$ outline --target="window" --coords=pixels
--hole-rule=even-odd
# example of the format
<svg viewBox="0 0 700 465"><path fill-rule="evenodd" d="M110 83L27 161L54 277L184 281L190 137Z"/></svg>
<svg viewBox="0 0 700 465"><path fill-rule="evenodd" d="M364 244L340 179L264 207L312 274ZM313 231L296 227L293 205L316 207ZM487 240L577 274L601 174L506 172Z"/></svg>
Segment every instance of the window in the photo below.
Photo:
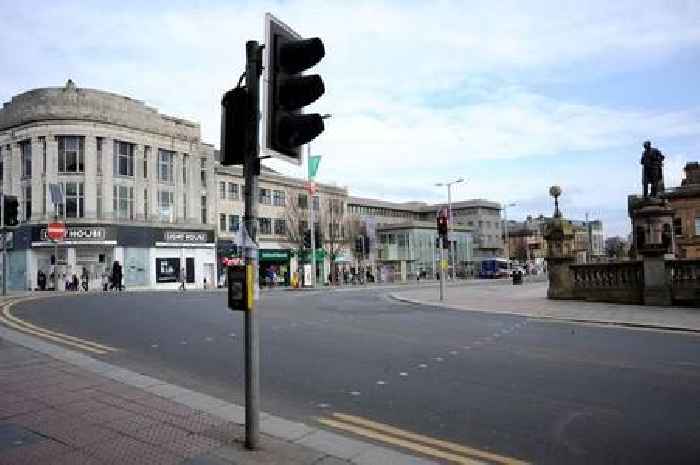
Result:
<svg viewBox="0 0 700 465"><path fill-rule="evenodd" d="M700 235L700 217L696 217L695 220L695 235Z"/></svg>
<svg viewBox="0 0 700 465"><path fill-rule="evenodd" d="M239 229L240 223L240 219L239 215L228 215L228 230L231 232L237 232Z"/></svg>
<svg viewBox="0 0 700 465"><path fill-rule="evenodd" d="M144 219L148 221L149 207L149 202L148 189L144 189L143 203Z"/></svg>
<svg viewBox="0 0 700 465"><path fill-rule="evenodd" d="M286 227L286 221L283 219L275 219L274 228L275 234L278 235L286 235L287 230Z"/></svg>
<svg viewBox="0 0 700 465"><path fill-rule="evenodd" d="M24 211L24 221L31 221L32 211L32 190L31 185L26 185L24 191Z"/></svg>
<svg viewBox="0 0 700 465"><path fill-rule="evenodd" d="M115 185L113 188L113 213L116 219L126 219L133 220L133 187Z"/></svg>
<svg viewBox="0 0 700 465"><path fill-rule="evenodd" d="M31 140L26 140L19 143L21 158L21 176L24 178L31 178L32 172L32 151Z"/></svg>
<svg viewBox="0 0 700 465"><path fill-rule="evenodd" d="M239 188L238 184L234 183L228 183L228 196L229 200L239 200Z"/></svg>
<svg viewBox="0 0 700 465"><path fill-rule="evenodd" d="M304 210L308 208L308 198L306 194L301 193L299 194L298 195L298 204L300 209L304 209Z"/></svg>
<svg viewBox="0 0 700 465"><path fill-rule="evenodd" d="M187 194L185 193L183 193L183 217L185 221L187 221L188 215L188 211Z"/></svg>
<svg viewBox="0 0 700 465"><path fill-rule="evenodd" d="M265 205L271 205L272 201L272 194L270 189L259 188L259 203Z"/></svg>
<svg viewBox="0 0 700 465"><path fill-rule="evenodd" d="M84 138L81 136L58 136L58 173L84 173Z"/></svg>
<svg viewBox="0 0 700 465"><path fill-rule="evenodd" d="M222 231L226 231L227 221L227 215L225 214L219 214L219 230Z"/></svg>
<svg viewBox="0 0 700 465"><path fill-rule="evenodd" d="M47 146L46 139L44 136L40 136L39 139L42 149L42 174L46 174L47 152Z"/></svg>
<svg viewBox="0 0 700 465"><path fill-rule="evenodd" d="M262 234L270 235L272 231L271 228L271 219L269 218L262 218L262 217L258 219L259 231L259 233Z"/></svg>
<svg viewBox="0 0 700 465"><path fill-rule="evenodd" d="M201 199L201 221L202 225L207 223L207 196L202 194Z"/></svg>
<svg viewBox="0 0 700 465"><path fill-rule="evenodd" d="M683 235L682 226L682 219L680 218L674 218L673 222L674 230L674 235L678 236L682 236ZM696 230L697 232L697 227Z"/></svg>
<svg viewBox="0 0 700 465"><path fill-rule="evenodd" d="M207 165L207 159L205 158L201 158L200 161L200 173L201 185L206 187L207 183Z"/></svg>
<svg viewBox="0 0 700 465"><path fill-rule="evenodd" d="M285 206L286 200L285 196L285 192L281 190L275 190L273 193L273 205L278 206Z"/></svg>
<svg viewBox="0 0 700 465"><path fill-rule="evenodd" d="M131 143L114 140L113 172L115 176L125 176L134 177L134 151L135 145Z"/></svg>
<svg viewBox="0 0 700 465"><path fill-rule="evenodd" d="M158 211L160 220L164 222L174 222L174 213L173 209L174 197L174 193L170 191L158 191L157 204L158 202Z"/></svg>
<svg viewBox="0 0 700 465"><path fill-rule="evenodd" d="M102 193L103 188L101 183L96 184L96 215L98 219L101 219L103 215L103 208L102 204L103 198L103 191Z"/></svg>
<svg viewBox="0 0 700 465"><path fill-rule="evenodd" d="M187 176L189 165L189 158L188 154L183 154L182 169L182 181L183 185L187 185L188 176Z"/></svg>
<svg viewBox="0 0 700 465"><path fill-rule="evenodd" d="M103 174L102 170L103 150L103 137L96 137L96 172L98 176Z"/></svg>
<svg viewBox="0 0 700 465"><path fill-rule="evenodd" d="M174 184L174 174L173 167L175 152L162 149L159 149L158 168L158 181L161 183Z"/></svg>
<svg viewBox="0 0 700 465"><path fill-rule="evenodd" d="M143 165L143 178L146 179L148 178L148 165L150 157L151 147L149 146L144 146Z"/></svg>
<svg viewBox="0 0 700 465"><path fill-rule="evenodd" d="M226 200L226 182L220 181L219 184L219 196L220 200Z"/></svg>
<svg viewBox="0 0 700 465"><path fill-rule="evenodd" d="M80 182L67 182L63 185L65 197L65 218L80 218L84 217L84 183Z"/></svg>

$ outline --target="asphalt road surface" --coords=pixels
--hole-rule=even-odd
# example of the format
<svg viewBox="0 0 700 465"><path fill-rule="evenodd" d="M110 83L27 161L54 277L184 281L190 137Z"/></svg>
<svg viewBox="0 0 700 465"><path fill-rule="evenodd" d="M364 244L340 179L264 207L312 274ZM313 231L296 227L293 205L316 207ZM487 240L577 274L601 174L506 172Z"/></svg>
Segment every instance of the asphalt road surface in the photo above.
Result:
<svg viewBox="0 0 700 465"><path fill-rule="evenodd" d="M262 408L266 412L314 425L335 412L355 415L431 437L535 463L552 464L617 463L700 464L700 335L589 325L546 322L515 316L454 311L400 303L389 299L381 289L330 292L298 292L276 291L264 293L260 306ZM97 358L243 405L243 315L226 310L224 293L188 291L184 293L127 293L120 295L92 295L41 300L15 306L13 315L37 325L115 347L120 350Z"/></svg>

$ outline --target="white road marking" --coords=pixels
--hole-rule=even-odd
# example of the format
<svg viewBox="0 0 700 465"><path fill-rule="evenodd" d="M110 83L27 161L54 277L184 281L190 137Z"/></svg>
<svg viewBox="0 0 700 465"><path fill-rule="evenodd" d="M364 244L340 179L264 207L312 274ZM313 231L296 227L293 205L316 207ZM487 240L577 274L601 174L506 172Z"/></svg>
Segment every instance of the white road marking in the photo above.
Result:
<svg viewBox="0 0 700 465"><path fill-rule="evenodd" d="M152 344L151 347L153 348L157 348L160 346L157 344Z"/></svg>
<svg viewBox="0 0 700 465"><path fill-rule="evenodd" d="M236 337L236 334L235 333L231 333L230 332L229 337L234 338Z"/></svg>
<svg viewBox="0 0 700 465"><path fill-rule="evenodd" d="M426 368L429 366L426 364L419 364L418 367L422 369Z"/></svg>
<svg viewBox="0 0 700 465"><path fill-rule="evenodd" d="M436 357L433 359L437 362L442 362L445 360L441 357Z"/></svg>
<svg viewBox="0 0 700 465"><path fill-rule="evenodd" d="M183 340L182 342L181 340L181 345L185 345L189 342Z"/></svg>
<svg viewBox="0 0 700 465"><path fill-rule="evenodd" d="M451 350L449 353L451 354L449 355L457 355L458 353L459 352L455 350Z"/></svg>
<svg viewBox="0 0 700 465"><path fill-rule="evenodd" d="M352 396L359 396L362 394L358 391L351 391L348 393Z"/></svg>
<svg viewBox="0 0 700 465"><path fill-rule="evenodd" d="M379 380L375 383L378 385L383 385L387 384L386 382L382 380Z"/></svg>
<svg viewBox="0 0 700 465"><path fill-rule="evenodd" d="M211 337L205 337L205 341L208 342L214 341L213 340L213 338Z"/></svg>
<svg viewBox="0 0 700 465"><path fill-rule="evenodd" d="M471 346L463 346L463 349L468 350L472 349L471 348Z"/></svg>
<svg viewBox="0 0 700 465"><path fill-rule="evenodd" d="M326 408L330 407L330 404L326 403L321 403L317 404L317 407L320 408Z"/></svg>
<svg viewBox="0 0 700 465"><path fill-rule="evenodd" d="M400 372L399 375L400 376L408 376L408 373L404 372Z"/></svg>

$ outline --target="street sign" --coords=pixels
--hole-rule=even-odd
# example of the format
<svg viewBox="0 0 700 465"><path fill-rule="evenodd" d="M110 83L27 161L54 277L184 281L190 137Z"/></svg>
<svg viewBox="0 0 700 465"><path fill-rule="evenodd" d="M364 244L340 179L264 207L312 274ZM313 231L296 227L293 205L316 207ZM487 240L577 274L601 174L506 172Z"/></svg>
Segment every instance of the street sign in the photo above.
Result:
<svg viewBox="0 0 700 465"><path fill-rule="evenodd" d="M47 227L47 234L48 238L55 242L63 240L67 234L67 229L64 223L56 222L52 223L49 223Z"/></svg>

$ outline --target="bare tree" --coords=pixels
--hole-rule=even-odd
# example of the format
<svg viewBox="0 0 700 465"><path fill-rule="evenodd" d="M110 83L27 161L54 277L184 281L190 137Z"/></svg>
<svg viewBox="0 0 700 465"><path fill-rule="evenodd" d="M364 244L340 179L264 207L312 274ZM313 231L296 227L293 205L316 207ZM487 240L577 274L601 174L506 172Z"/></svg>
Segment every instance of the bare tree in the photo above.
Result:
<svg viewBox="0 0 700 465"><path fill-rule="evenodd" d="M299 258L304 247L304 233L308 226L308 200L306 203L300 202L298 191L290 190L286 192L285 213L285 217L287 230L286 233L286 240L295 251Z"/></svg>
<svg viewBox="0 0 700 465"><path fill-rule="evenodd" d="M331 268L331 282L336 283L337 265L337 260L344 250L351 248L355 238L357 238L361 231L361 223L359 218L347 214L342 198L328 198L318 213L319 224L322 225L322 229L327 229L327 234L323 241L323 245L324 251L328 254Z"/></svg>

